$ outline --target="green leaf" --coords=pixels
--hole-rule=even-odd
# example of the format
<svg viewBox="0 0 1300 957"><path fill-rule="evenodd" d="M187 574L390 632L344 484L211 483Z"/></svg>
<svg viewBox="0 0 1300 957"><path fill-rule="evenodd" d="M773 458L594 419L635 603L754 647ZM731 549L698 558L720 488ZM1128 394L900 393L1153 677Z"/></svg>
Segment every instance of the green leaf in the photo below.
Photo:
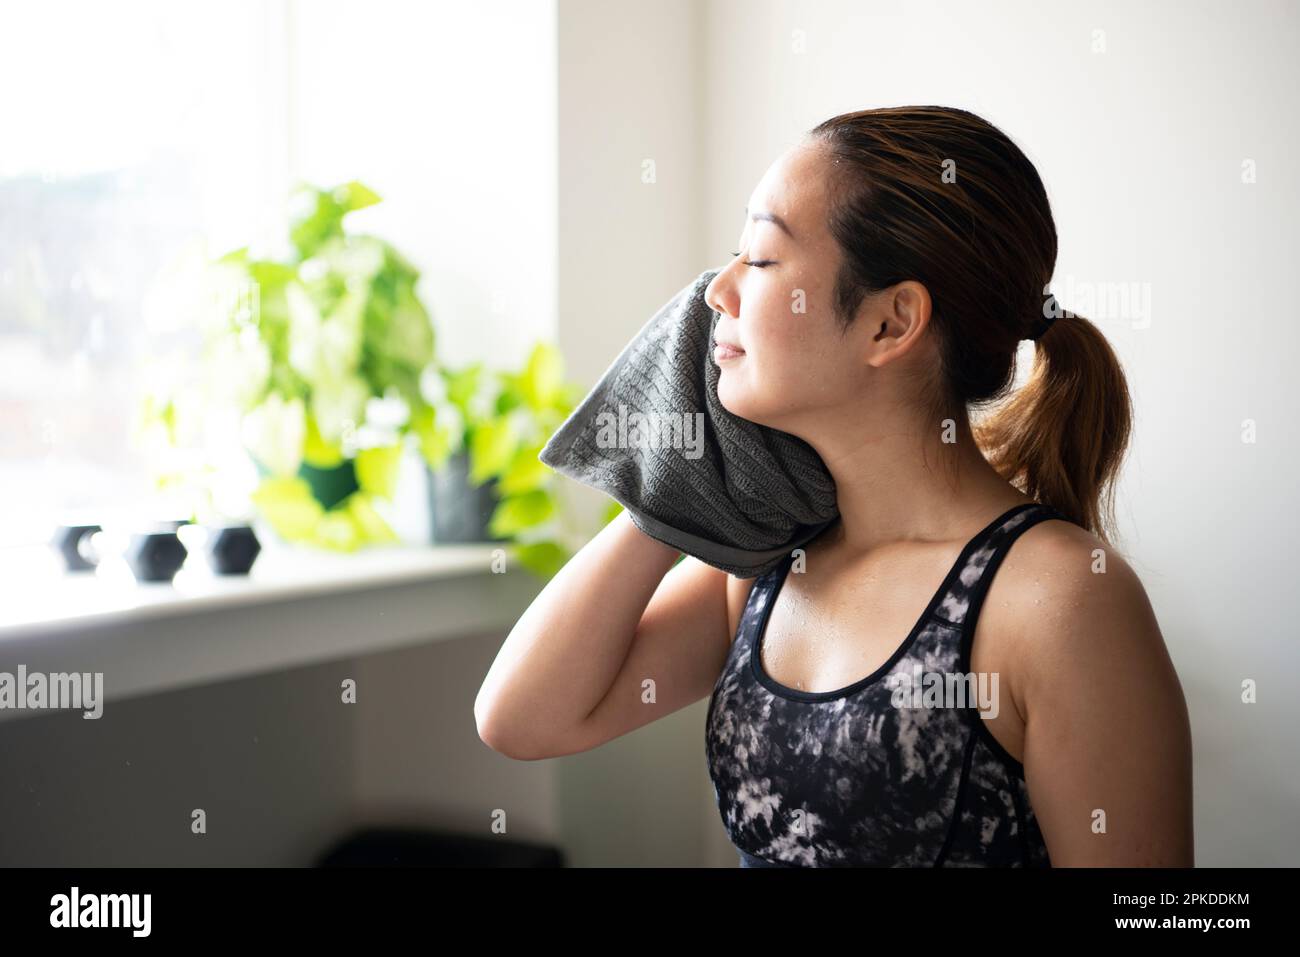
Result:
<svg viewBox="0 0 1300 957"><path fill-rule="evenodd" d="M352 181L334 188L333 197L336 203L346 212L364 208L381 202L381 197L358 181Z"/></svg>
<svg viewBox="0 0 1300 957"><path fill-rule="evenodd" d="M542 487L550 478L553 472L537 457L543 446L539 444L530 444L519 447L509 465L501 477L498 490L501 495L506 496L518 494Z"/></svg>
<svg viewBox="0 0 1300 957"><path fill-rule="evenodd" d="M470 400L479 391L483 369L483 365L480 361L458 371L444 370L444 377L447 387L447 399L458 407L464 412L468 412Z"/></svg>
<svg viewBox="0 0 1300 957"><path fill-rule="evenodd" d="M434 353L434 334L430 316L409 283L402 283L397 288L391 301L384 300L376 305L376 311L369 317L369 345L381 355L415 369L423 368L432 358Z"/></svg>
<svg viewBox="0 0 1300 957"><path fill-rule="evenodd" d="M470 464L469 479L476 486L501 473L511 461L515 453L518 441L511 422L506 419L485 422L474 429L470 442Z"/></svg>
<svg viewBox="0 0 1300 957"><path fill-rule="evenodd" d="M383 396L394 390L407 403L408 407L416 407L425 401L420 385L420 371L403 364L394 362L367 350L365 350L359 372L371 383L373 394Z"/></svg>
<svg viewBox="0 0 1300 957"><path fill-rule="evenodd" d="M247 263L248 273L261 285L274 285L286 283L296 278L296 271L293 266L283 263L267 260L252 260Z"/></svg>
<svg viewBox="0 0 1300 957"><path fill-rule="evenodd" d="M532 350L520 380L520 388L526 402L533 410L540 410L553 406L563 395L563 363L558 349L550 343L540 342Z"/></svg>
<svg viewBox="0 0 1300 957"><path fill-rule="evenodd" d="M174 398L169 397L162 406L159 413L159 421L164 425L169 443L175 446L177 434L177 410Z"/></svg>
<svg viewBox="0 0 1300 957"><path fill-rule="evenodd" d="M343 237L342 218L346 210L329 192L307 187L309 213L291 226L290 239L304 261L314 255L329 239Z"/></svg>
<svg viewBox="0 0 1300 957"><path fill-rule="evenodd" d="M304 402L297 397L286 400L279 393L271 392L263 403L245 415L241 425L241 437L248 452L271 473L284 477L294 477L300 469L306 434L306 411Z"/></svg>
<svg viewBox="0 0 1300 957"><path fill-rule="evenodd" d="M506 399L515 404L523 403L524 398L522 387L523 374L506 371L499 371L498 375L502 388L501 398L497 401Z"/></svg>
<svg viewBox="0 0 1300 957"><path fill-rule="evenodd" d="M412 411L408 429L416 435L424 459L433 471L439 471L444 467L451 454L452 446L452 431L436 421L435 409L427 405L419 405Z"/></svg>
<svg viewBox="0 0 1300 957"><path fill-rule="evenodd" d="M369 496L359 492L349 496L345 506L349 516L356 527L359 540L371 544L384 544L399 541L398 535L374 508Z"/></svg>
<svg viewBox="0 0 1300 957"><path fill-rule="evenodd" d="M413 283L421 274L411 261L404 256L391 244L382 241L384 247L387 266L394 274Z"/></svg>
<svg viewBox="0 0 1300 957"><path fill-rule="evenodd" d="M504 389L497 396L494 409L496 416L505 415L517 409L526 407L523 395L517 387L513 387L507 382Z"/></svg>
<svg viewBox="0 0 1300 957"><path fill-rule="evenodd" d="M360 375L350 374L336 382L325 383L313 388L311 399L311 409L315 416L322 435L328 440L341 442L350 427L355 428L364 422L366 404L370 396L368 385Z"/></svg>
<svg viewBox="0 0 1300 957"><path fill-rule="evenodd" d="M305 417L306 429L303 451L303 461L310 466L321 469L337 468L344 460L341 444L328 441L321 436L315 416L308 412Z"/></svg>
<svg viewBox="0 0 1300 957"><path fill-rule="evenodd" d="M368 288L384 267L385 259L382 243L369 236L348 236L343 238L331 240L318 255L332 273L346 285Z"/></svg>
<svg viewBox="0 0 1300 957"><path fill-rule="evenodd" d="M355 458L355 466L358 484L362 490L391 500L396 488L402 450L402 445L398 444L384 447L367 448L358 451Z"/></svg>
<svg viewBox="0 0 1300 957"><path fill-rule="evenodd" d="M528 570L545 579L551 578L561 569L571 556L568 551L555 542L543 541L512 546L511 551L514 557Z"/></svg>
<svg viewBox="0 0 1300 957"><path fill-rule="evenodd" d="M525 529L541 524L551 518L556 509L554 497L546 490L539 489L516 496L504 498L494 510L488 526L489 533L499 537L510 537Z"/></svg>
<svg viewBox="0 0 1300 957"><path fill-rule="evenodd" d="M341 507L327 512L321 516L314 530L313 543L326 548L341 551L354 551L361 543L360 529L349 510Z"/></svg>
<svg viewBox="0 0 1300 957"><path fill-rule="evenodd" d="M307 482L301 478L268 476L262 480L251 496L253 503L276 532L287 541L304 541L313 539L316 527L323 514L322 506L313 496Z"/></svg>

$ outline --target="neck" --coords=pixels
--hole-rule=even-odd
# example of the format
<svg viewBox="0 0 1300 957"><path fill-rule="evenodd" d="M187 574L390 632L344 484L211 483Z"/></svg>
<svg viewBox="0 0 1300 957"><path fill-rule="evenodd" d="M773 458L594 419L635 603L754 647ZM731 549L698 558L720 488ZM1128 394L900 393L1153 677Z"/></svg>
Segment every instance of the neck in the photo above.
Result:
<svg viewBox="0 0 1300 957"><path fill-rule="evenodd" d="M858 409L827 416L819 412L817 428L796 432L819 453L836 484L840 520L834 528L834 543L854 553L866 553L886 543L907 540L940 541L971 536L1005 509L1033 501L1000 476L989 464L973 439L966 416L957 417L951 429L944 430L925 415L897 406L865 420Z"/></svg>

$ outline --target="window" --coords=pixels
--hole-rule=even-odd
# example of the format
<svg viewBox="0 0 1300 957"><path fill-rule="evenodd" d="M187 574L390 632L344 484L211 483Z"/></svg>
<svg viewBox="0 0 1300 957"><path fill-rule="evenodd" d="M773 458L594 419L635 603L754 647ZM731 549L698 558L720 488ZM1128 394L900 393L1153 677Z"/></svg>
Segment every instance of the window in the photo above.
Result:
<svg viewBox="0 0 1300 957"><path fill-rule="evenodd" d="M43 541L58 516L83 509L101 520L148 496L146 465L130 441L141 392L187 371L198 344L198 329L175 295L188 271L205 259L250 242L250 222L268 245L282 235L290 149L284 102L288 8L286 2L62 2L10 5L0 37L0 433L0 544Z"/></svg>

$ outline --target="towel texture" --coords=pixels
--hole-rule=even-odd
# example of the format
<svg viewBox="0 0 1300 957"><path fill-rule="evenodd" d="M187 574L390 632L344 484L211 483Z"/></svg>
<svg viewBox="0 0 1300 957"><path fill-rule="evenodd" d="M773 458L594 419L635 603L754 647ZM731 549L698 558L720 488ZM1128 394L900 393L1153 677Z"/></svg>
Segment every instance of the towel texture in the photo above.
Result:
<svg viewBox="0 0 1300 957"><path fill-rule="evenodd" d="M717 400L719 370L712 357L713 331L719 317L703 297L717 269L705 271L671 298L646 323L542 449L539 460L560 473L604 492L621 503L640 530L686 554L742 578L756 577L776 567L791 550L807 542L838 517L834 482L817 453L800 438L733 416Z"/></svg>

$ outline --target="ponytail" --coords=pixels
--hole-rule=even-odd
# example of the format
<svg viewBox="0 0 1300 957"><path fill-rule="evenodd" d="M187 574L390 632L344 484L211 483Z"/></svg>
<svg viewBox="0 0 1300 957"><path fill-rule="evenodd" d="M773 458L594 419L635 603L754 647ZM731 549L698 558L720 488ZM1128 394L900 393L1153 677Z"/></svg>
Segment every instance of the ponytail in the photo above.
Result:
<svg viewBox="0 0 1300 957"><path fill-rule="evenodd" d="M1117 533L1114 512L1114 486L1130 437L1132 412L1130 395L1121 365L1106 337L1089 319L1064 312L1036 342L1033 370L1025 384L971 429L976 442L997 472L1027 495L1060 511L1064 516L1110 544Z"/></svg>

